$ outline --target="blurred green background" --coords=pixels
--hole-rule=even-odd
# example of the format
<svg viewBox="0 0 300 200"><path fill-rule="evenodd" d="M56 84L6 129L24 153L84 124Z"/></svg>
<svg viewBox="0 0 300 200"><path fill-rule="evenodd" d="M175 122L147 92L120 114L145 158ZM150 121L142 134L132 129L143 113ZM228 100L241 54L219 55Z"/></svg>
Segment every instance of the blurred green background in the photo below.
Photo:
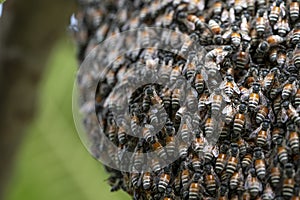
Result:
<svg viewBox="0 0 300 200"><path fill-rule="evenodd" d="M102 165L97 161L93 159L81 143L74 126L72 114L72 92L73 84L76 74L77 63L75 59L76 55L75 45L68 39L62 39L55 47L50 57L47 68L43 76L43 80L40 84L39 89L39 98L38 113L26 132L26 137L21 146L17 158L12 179L6 192L5 200L77 200L96 200L130 199L128 195L121 191L117 192L111 193L106 181L108 177Z"/></svg>

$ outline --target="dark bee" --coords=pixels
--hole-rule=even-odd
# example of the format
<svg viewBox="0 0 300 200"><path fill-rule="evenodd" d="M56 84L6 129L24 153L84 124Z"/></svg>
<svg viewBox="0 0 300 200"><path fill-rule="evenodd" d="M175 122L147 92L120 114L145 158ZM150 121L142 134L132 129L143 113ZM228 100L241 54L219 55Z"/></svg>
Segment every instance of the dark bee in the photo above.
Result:
<svg viewBox="0 0 300 200"><path fill-rule="evenodd" d="M256 139L256 145L260 147L265 147L266 145L270 145L271 140L270 129L270 122L269 120L265 120L253 133L248 137L252 138L255 137Z"/></svg>
<svg viewBox="0 0 300 200"><path fill-rule="evenodd" d="M212 195L213 196L215 196L217 187L218 187L219 182L218 177L215 173L211 165L207 164L208 165L205 165L204 173L206 174L204 179L205 187L208 193Z"/></svg>
<svg viewBox="0 0 300 200"><path fill-rule="evenodd" d="M143 183L143 187L146 191L147 190L151 188L152 177L150 172L146 172L143 174L142 185Z"/></svg>
<svg viewBox="0 0 300 200"><path fill-rule="evenodd" d="M237 134L241 133L244 128L245 124L245 118L246 118L244 113L245 113L247 108L246 104L243 103L239 105L238 112L235 116L234 118L233 131Z"/></svg>
<svg viewBox="0 0 300 200"><path fill-rule="evenodd" d="M284 173L285 179L284 177L282 192L282 196L286 198L291 198L293 195L293 191L295 186L295 182L293 178L294 173L294 168L293 164L289 163L286 163L284 167Z"/></svg>
<svg viewBox="0 0 300 200"><path fill-rule="evenodd" d="M294 65L298 68L300 68L300 44L298 43L293 53L293 61Z"/></svg>
<svg viewBox="0 0 300 200"><path fill-rule="evenodd" d="M218 175L221 171L222 172L226 165L227 161L227 155L228 145L225 143L221 146L220 151L220 152L216 160L216 164L215 169L216 173L218 173Z"/></svg>
<svg viewBox="0 0 300 200"><path fill-rule="evenodd" d="M295 126L293 125L289 125L288 128L288 145L291 149L294 154L298 154L300 150L299 147L300 149L299 133L295 130Z"/></svg>
<svg viewBox="0 0 300 200"><path fill-rule="evenodd" d="M199 199L201 199L202 194L201 189L202 191L204 190L203 186L199 183L201 178L201 174L196 172L193 177L192 182L190 183L188 195L188 200L193 200L201 198Z"/></svg>
<svg viewBox="0 0 300 200"><path fill-rule="evenodd" d="M228 178L230 178L233 174L236 171L239 160L238 162L238 153L239 155L238 145L236 143L232 143L234 144L231 144L230 156L229 156L226 167L226 173Z"/></svg>

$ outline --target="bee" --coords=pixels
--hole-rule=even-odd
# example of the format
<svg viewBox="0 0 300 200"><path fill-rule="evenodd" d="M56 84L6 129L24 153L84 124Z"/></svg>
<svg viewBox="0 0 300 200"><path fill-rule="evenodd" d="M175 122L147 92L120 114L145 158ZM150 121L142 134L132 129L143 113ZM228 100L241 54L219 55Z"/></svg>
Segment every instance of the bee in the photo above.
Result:
<svg viewBox="0 0 300 200"><path fill-rule="evenodd" d="M293 178L295 172L294 171L294 167L292 163L286 163L284 167L284 171L285 177L283 183L282 192L282 196L285 198L291 198L293 195L293 191L295 186L295 182Z"/></svg>
<svg viewBox="0 0 300 200"><path fill-rule="evenodd" d="M203 111L205 110L209 101L208 99L209 99L208 95L207 93L203 93L200 97L199 99L198 106L198 110L202 112Z"/></svg>
<svg viewBox="0 0 300 200"><path fill-rule="evenodd" d="M185 69L183 71L184 74L186 74L187 79L191 81L192 82L194 80L196 72L196 66L194 62L192 61L188 62L187 63Z"/></svg>
<svg viewBox="0 0 300 200"><path fill-rule="evenodd" d="M217 114L217 113L221 112L222 102L223 104L223 99L228 102L230 101L228 97L226 95L222 94L221 90L218 88L216 88L212 94L211 94L209 98L209 102L211 103L211 110L213 114Z"/></svg>
<svg viewBox="0 0 300 200"><path fill-rule="evenodd" d="M300 88L298 89L297 90L294 96L294 104L296 108L296 110L300 110Z"/></svg>
<svg viewBox="0 0 300 200"><path fill-rule="evenodd" d="M198 35L194 33L192 33L183 44L179 53L179 54L184 56L191 48L194 43L195 42L199 40Z"/></svg>
<svg viewBox="0 0 300 200"><path fill-rule="evenodd" d="M279 166L278 165L274 165L271 169L270 175L270 179L271 185L275 188L277 187L280 182L281 176L281 171Z"/></svg>
<svg viewBox="0 0 300 200"><path fill-rule="evenodd" d="M285 41L287 39L278 35L272 35L268 37L267 38L266 40L270 48L271 47L276 46Z"/></svg>
<svg viewBox="0 0 300 200"><path fill-rule="evenodd" d="M200 171L201 169L201 165L202 165L200 160L198 156L199 155L193 155L191 163L192 167L194 170L195 171Z"/></svg>
<svg viewBox="0 0 300 200"><path fill-rule="evenodd" d="M158 159L157 158L153 158L155 159L152 159L151 166L152 171L156 174L158 174L161 170L162 168Z"/></svg>
<svg viewBox="0 0 300 200"><path fill-rule="evenodd" d="M218 200L228 200L228 186L224 184L222 184L219 191L219 195L217 196L219 196Z"/></svg>
<svg viewBox="0 0 300 200"><path fill-rule="evenodd" d="M191 136L192 130L193 130L190 122L189 119L184 119L184 123L182 125L180 129L180 134L181 138L184 142L188 142Z"/></svg>
<svg viewBox="0 0 300 200"><path fill-rule="evenodd" d="M263 105L265 105L265 98L262 93L261 95L260 88L260 84L256 82L254 84L253 82L252 89L252 93L250 93L248 103L249 101L249 110L253 111L257 109L260 102L262 102Z"/></svg>
<svg viewBox="0 0 300 200"><path fill-rule="evenodd" d="M189 176L191 175L189 169L185 168L187 167L182 167L181 173L180 177L181 176L180 180L181 180L182 187L185 188L186 188L188 184L191 177ZM182 166L184 166L183 164Z"/></svg>
<svg viewBox="0 0 300 200"><path fill-rule="evenodd" d="M262 189L262 184L256 176L255 171L253 168L251 168L248 173L248 175L245 185L245 190L246 188L249 192L251 196L251 197L255 197L261 192L263 188Z"/></svg>
<svg viewBox="0 0 300 200"><path fill-rule="evenodd" d="M184 116L184 115L186 112L187 108L184 106L182 107L180 107L178 111L175 113L175 117L174 122L175 120L174 126L176 130L179 126L181 121Z"/></svg>
<svg viewBox="0 0 300 200"><path fill-rule="evenodd" d="M215 196L217 187L218 187L219 183L218 177L215 173L210 164L206 164L208 165L205 165L205 170L204 168L205 172L203 173L207 174L205 176L205 180L204 182L206 187L205 187L208 193L214 196Z"/></svg>
<svg viewBox="0 0 300 200"><path fill-rule="evenodd" d="M236 143L232 143L231 146L230 155L227 162L226 169L226 174L229 179L236 170L237 170L238 160L238 153L239 155L238 145Z"/></svg>
<svg viewBox="0 0 300 200"><path fill-rule="evenodd" d="M162 159L166 159L167 157L167 155L164 148L163 147L158 141L153 140L152 143L152 147L154 151L156 151L158 156Z"/></svg>
<svg viewBox="0 0 300 200"><path fill-rule="evenodd" d="M213 134L215 127L215 120L210 116L206 119L204 127L204 131L207 136L211 136Z"/></svg>
<svg viewBox="0 0 300 200"><path fill-rule="evenodd" d="M256 118L255 119L257 124L260 124L265 120L269 113L269 110L267 106L260 106L260 108L257 113L256 116Z"/></svg>
<svg viewBox="0 0 300 200"><path fill-rule="evenodd" d="M116 141L117 126L114 124L112 124L108 126L108 136L111 142L115 143Z"/></svg>
<svg viewBox="0 0 300 200"><path fill-rule="evenodd" d="M203 93L205 87L205 83L203 77L201 73L197 72L195 76L194 82L194 86L199 95Z"/></svg>
<svg viewBox="0 0 300 200"><path fill-rule="evenodd" d="M245 156L243 158L241 162L242 168L244 169L248 169L248 168L252 163L253 157L251 151L247 150L247 152Z"/></svg>
<svg viewBox="0 0 300 200"><path fill-rule="evenodd" d="M168 112L170 108L171 102L171 90L169 88L165 87L166 88L163 88L161 95L161 99L162 99L165 110Z"/></svg>
<svg viewBox="0 0 300 200"><path fill-rule="evenodd" d="M229 141L224 141L224 145L223 143L220 148L220 152L216 160L215 170L217 174L220 174L223 170L224 169L227 162L227 155L228 145Z"/></svg>
<svg viewBox="0 0 300 200"><path fill-rule="evenodd" d="M147 190L151 188L152 177L150 172L146 172L143 174L142 183L143 187L146 191Z"/></svg>
<svg viewBox="0 0 300 200"><path fill-rule="evenodd" d="M264 78L262 82L262 88L267 91L269 91L272 87L274 83L276 75L279 73L279 69L277 68L273 68Z"/></svg>
<svg viewBox="0 0 300 200"><path fill-rule="evenodd" d="M259 37L257 32L255 28L254 28L250 31L251 41L251 45L255 47L257 47L259 42Z"/></svg>
<svg viewBox="0 0 300 200"><path fill-rule="evenodd" d="M217 22L218 21L216 21L212 19L210 19L208 23L208 25L211 31L213 32L214 36L214 43L217 44L222 44L223 42L223 40L220 34L221 34L222 30L220 26Z"/></svg>
<svg viewBox="0 0 300 200"><path fill-rule="evenodd" d="M162 23L163 27L167 27L170 26L173 20L174 14L174 10L170 9L168 9L166 14L164 16L162 20Z"/></svg>
<svg viewBox="0 0 300 200"><path fill-rule="evenodd" d="M187 18L187 20L195 26L195 28L191 28L192 30L196 28L199 29L200 29L204 26L202 20L201 22L201 18L200 18L195 15L188 15Z"/></svg>
<svg viewBox="0 0 300 200"><path fill-rule="evenodd" d="M176 148L176 141L173 136L168 136L170 135L166 136L166 146L165 146L167 153L169 156L173 156Z"/></svg>
<svg viewBox="0 0 300 200"><path fill-rule="evenodd" d="M241 34L237 31L239 31L239 27L235 25L235 26L232 27L232 32L230 36L232 45L236 48L238 48L240 46L242 38L241 39Z"/></svg>
<svg viewBox="0 0 300 200"><path fill-rule="evenodd" d="M226 75L225 79L227 80L223 81L219 87L221 88L219 89L224 89L224 92L227 96L231 98L233 96L234 92L238 94L240 94L240 91L237 85L234 80L234 78L230 75Z"/></svg>
<svg viewBox="0 0 300 200"><path fill-rule="evenodd" d="M299 12L300 8L299 3L297 0L291 0L290 4L289 5L289 11L290 17L292 21L296 21L299 17Z"/></svg>
<svg viewBox="0 0 300 200"><path fill-rule="evenodd" d="M273 6L269 15L269 19L271 24L275 24L278 20L281 13L281 10L280 5L282 1L280 0L276 0L276 2L274 6Z"/></svg>
<svg viewBox="0 0 300 200"><path fill-rule="evenodd" d="M184 142L181 142L180 146L179 144L179 154L180 158L184 159L185 158L187 157L188 153L188 149L187 144L184 143Z"/></svg>
<svg viewBox="0 0 300 200"><path fill-rule="evenodd" d="M192 88L190 88L186 97L186 105L190 112L194 113L197 109L197 102L198 104L197 95L198 97L197 91Z"/></svg>
<svg viewBox="0 0 300 200"><path fill-rule="evenodd" d="M294 154L298 154L299 152L300 144L299 137L299 133L295 131L295 126L291 124L291 125L288 126L288 144Z"/></svg>
<svg viewBox="0 0 300 200"><path fill-rule="evenodd" d="M244 8L248 8L247 7L246 1L240 0L235 0L234 3L233 7L234 7L235 12L238 14L242 12Z"/></svg>
<svg viewBox="0 0 300 200"><path fill-rule="evenodd" d="M244 112L245 113L247 108L246 104L243 103L239 105L238 112L235 116L234 118L233 131L237 134L241 133L243 131L245 124L245 116Z"/></svg>
<svg viewBox="0 0 300 200"><path fill-rule="evenodd" d="M294 65L298 68L300 68L300 43L298 43L293 53L293 59L292 57Z"/></svg>
<svg viewBox="0 0 300 200"><path fill-rule="evenodd" d="M261 10L258 10L258 16L256 18L256 22L255 27L256 31L259 36L263 35L265 33L267 20L265 16L265 11L263 9L259 9Z"/></svg>
<svg viewBox="0 0 300 200"><path fill-rule="evenodd" d="M181 65L175 65L172 70L170 76L170 84L174 84L178 79L178 78L181 74L182 70L181 66L182 67Z"/></svg>
<svg viewBox="0 0 300 200"><path fill-rule="evenodd" d="M188 200L200 199L198 198L202 199L202 192L200 192L204 190L203 186L199 183L199 181L201 178L201 174L196 172L193 177L192 182L190 183L188 196Z"/></svg>
<svg viewBox="0 0 300 200"><path fill-rule="evenodd" d="M266 164L264 159L264 155L261 148L259 147L255 147L254 150L253 158L254 160L254 166L257 177L261 180L264 180L266 173Z"/></svg>
<svg viewBox="0 0 300 200"><path fill-rule="evenodd" d="M180 88L175 88L172 93L172 103L171 101L172 110L176 110L177 111L180 106L182 99L182 93Z"/></svg>
<svg viewBox="0 0 300 200"><path fill-rule="evenodd" d="M120 126L119 125L118 134L118 140L120 144L124 145L127 141L126 130L124 125Z"/></svg>
<svg viewBox="0 0 300 200"><path fill-rule="evenodd" d="M285 146L280 145L280 146L277 147L277 153L278 159L280 163L285 164L288 162L288 153L285 147Z"/></svg>
<svg viewBox="0 0 300 200"><path fill-rule="evenodd" d="M290 103L289 101L284 101L282 104L283 109L282 110L280 115L281 117L282 122L285 123L288 119L292 121L299 127L300 125L300 118L299 114L296 110Z"/></svg>
<svg viewBox="0 0 300 200"><path fill-rule="evenodd" d="M160 193L165 192L165 191L168 186L170 182L170 180L171 178L169 169L166 167L163 172L161 172L158 184L158 190Z"/></svg>
<svg viewBox="0 0 300 200"><path fill-rule="evenodd" d="M247 145L248 145L246 141L241 137L239 137L237 141L237 143L239 147L240 156L242 157L243 156L247 153Z"/></svg>
<svg viewBox="0 0 300 200"><path fill-rule="evenodd" d="M256 142L257 146L262 147L267 146L265 145L270 145L271 140L270 129L270 124L269 120L265 120L265 121L261 123L260 127L258 127L255 131L251 133L249 137L252 138L256 137Z"/></svg>
<svg viewBox="0 0 300 200"><path fill-rule="evenodd" d="M154 135L153 130L154 132L154 127L152 125L148 124L146 124L145 127L144 126L142 132L143 138L144 138L146 142L151 143L149 142L153 142L153 137Z"/></svg>
<svg viewBox="0 0 300 200"><path fill-rule="evenodd" d="M274 25L274 29L277 30L279 36L283 37L287 35L287 34L290 30L290 28L288 20L286 17L282 18L280 16L280 20Z"/></svg>
<svg viewBox="0 0 300 200"><path fill-rule="evenodd" d="M168 84L166 83L170 80L170 76L172 69L172 60L168 61L170 62L163 61L165 62L161 65L159 73L160 75L160 81L164 84Z"/></svg>
<svg viewBox="0 0 300 200"><path fill-rule="evenodd" d="M225 107L222 112L223 115L225 115L225 122L227 125L231 124L236 113L236 110L233 104L230 103L226 106Z"/></svg>
<svg viewBox="0 0 300 200"><path fill-rule="evenodd" d="M219 151L218 147L217 145L211 146L213 145L207 145L206 147L205 145L204 152L204 158L206 163L208 163L212 161L213 159L214 158L218 157Z"/></svg>
<svg viewBox="0 0 300 200"><path fill-rule="evenodd" d="M271 200L275 198L275 193L270 185L271 184L267 184L265 188L261 197L262 197L262 200Z"/></svg>
<svg viewBox="0 0 300 200"><path fill-rule="evenodd" d="M294 28L288 35L289 41L292 43L290 44L297 45L299 43L300 37L300 23L296 23L298 24L295 24Z"/></svg>
<svg viewBox="0 0 300 200"><path fill-rule="evenodd" d="M205 138L203 137L203 133L202 133L198 131L197 130L195 137L195 138L192 144L192 147L195 153L198 155L202 154L204 149Z"/></svg>
<svg viewBox="0 0 300 200"><path fill-rule="evenodd" d="M131 178L131 183L134 188L139 188L141 186L142 182L142 175L141 177L139 173L133 173L135 172L131 173L131 177L130 180Z"/></svg>
<svg viewBox="0 0 300 200"><path fill-rule="evenodd" d="M249 42L242 42L242 45L240 50L237 55L236 60L236 67L239 69L246 69L248 68L249 60L250 62L249 47L250 47L248 43Z"/></svg>
<svg viewBox="0 0 300 200"><path fill-rule="evenodd" d="M296 93L296 89L295 82L296 78L292 76L291 78L290 76L287 82L283 87L282 93L281 95L283 100L287 99L292 95Z"/></svg>
<svg viewBox="0 0 300 200"><path fill-rule="evenodd" d="M240 168L238 172L234 172L231 178L230 177L229 186L231 190L236 190L240 183L240 181L241 183L243 179L243 175L242 168Z"/></svg>

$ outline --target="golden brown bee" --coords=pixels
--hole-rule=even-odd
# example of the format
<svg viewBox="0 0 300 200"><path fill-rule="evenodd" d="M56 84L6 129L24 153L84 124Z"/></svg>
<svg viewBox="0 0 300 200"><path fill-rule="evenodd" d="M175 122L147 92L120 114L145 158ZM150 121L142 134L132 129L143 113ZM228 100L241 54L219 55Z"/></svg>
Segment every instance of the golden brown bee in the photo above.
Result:
<svg viewBox="0 0 300 200"><path fill-rule="evenodd" d="M294 175L294 168L293 164L289 163L287 163L284 167L285 178L284 178L282 190L282 196L285 198L291 198L293 195L293 193L295 185L295 181L293 177Z"/></svg>
<svg viewBox="0 0 300 200"><path fill-rule="evenodd" d="M125 144L127 141L126 130L124 126L119 126L118 133L118 140L120 144Z"/></svg>
<svg viewBox="0 0 300 200"><path fill-rule="evenodd" d="M175 83L178 78L181 74L182 70L181 71L181 66L177 65L175 66L174 66L171 72L170 79L170 83L173 84Z"/></svg>
<svg viewBox="0 0 300 200"><path fill-rule="evenodd" d="M259 147L255 147L254 152L253 158L254 160L254 166L257 177L261 180L264 180L266 173L266 164L265 162L263 153L261 148Z"/></svg>
<svg viewBox="0 0 300 200"><path fill-rule="evenodd" d="M220 89L224 89L224 93L229 97L231 98L233 96L234 92L238 94L240 94L240 91L232 76L230 75L226 75L226 80L222 82L220 86L219 85Z"/></svg>
<svg viewBox="0 0 300 200"><path fill-rule="evenodd" d="M269 15L269 19L271 23L271 24L275 24L278 20L281 12L280 5L281 1L276 1L275 5L273 6Z"/></svg>
<svg viewBox="0 0 300 200"><path fill-rule="evenodd" d="M237 166L239 161L237 160L239 160L238 155L238 145L236 143L232 143L231 145L231 149L230 154L231 154L228 159L226 167L226 174L229 179L236 170L237 170Z"/></svg>
<svg viewBox="0 0 300 200"><path fill-rule="evenodd" d="M145 172L143 175L142 184L144 189L147 190L151 188L152 182L152 176L150 172Z"/></svg>
<svg viewBox="0 0 300 200"><path fill-rule="evenodd" d="M192 147L196 154L199 155L203 153L205 139L204 141L203 133L202 135L199 131L197 133L196 131L196 136L192 144Z"/></svg>
<svg viewBox="0 0 300 200"><path fill-rule="evenodd" d="M236 67L239 69L247 69L248 67L249 62L250 58L249 51L249 46L247 42L243 42L240 50L237 55L236 62Z"/></svg>
<svg viewBox="0 0 300 200"><path fill-rule="evenodd" d="M264 10L259 10L258 12L258 16L256 17L256 21L255 28L258 35L263 35L266 29L266 25L267 21L266 17L264 16L265 12Z"/></svg>
<svg viewBox="0 0 300 200"><path fill-rule="evenodd" d="M192 200L200 198L202 196L201 191L202 189L203 191L203 187L204 186L200 185L199 180L201 176L201 174L196 172L193 177L193 181L191 183L189 187L188 200Z"/></svg>
<svg viewBox="0 0 300 200"><path fill-rule="evenodd" d="M180 177L181 175L180 181L181 179L181 183L184 189L186 186L187 186L191 177L190 176L190 171L187 169L182 169L181 173Z"/></svg>
<svg viewBox="0 0 300 200"><path fill-rule="evenodd" d="M274 29L277 30L279 36L283 37L287 35L287 34L290 30L290 26L287 18L286 17L284 18L280 18L278 22L275 24Z"/></svg>
<svg viewBox="0 0 300 200"><path fill-rule="evenodd" d="M229 98L227 96L223 95L222 94L219 88L218 88L210 95L209 100L210 104L211 102L211 110L213 114L215 114L221 112L221 108L223 101L223 99L229 102Z"/></svg>
<svg viewBox="0 0 300 200"><path fill-rule="evenodd" d="M272 47L278 45L286 40L285 39L285 38L278 35L272 35L268 37L267 38L266 40L270 47Z"/></svg>
<svg viewBox="0 0 300 200"><path fill-rule="evenodd" d="M181 94L181 90L178 88L177 88L173 90L172 95L172 103L171 101L172 110L178 110L178 109L180 106L182 96Z"/></svg>
<svg viewBox="0 0 300 200"><path fill-rule="evenodd" d="M272 188L269 184L267 184L263 192L262 197L261 195L262 200L270 200L275 198L275 194Z"/></svg>
<svg viewBox="0 0 300 200"><path fill-rule="evenodd" d="M300 43L298 43L293 53L293 61L294 65L298 68L300 68Z"/></svg>
<svg viewBox="0 0 300 200"><path fill-rule="evenodd" d="M188 15L187 18L187 20L194 24L196 26L194 27L201 28L202 28L203 24L203 23L200 18L194 15Z"/></svg>
<svg viewBox="0 0 300 200"><path fill-rule="evenodd" d="M296 80L295 77L291 76L293 77L289 77L289 78L285 85L283 86L282 93L281 95L283 100L288 99L291 95L295 94L296 90L295 81Z"/></svg>
<svg viewBox="0 0 300 200"><path fill-rule="evenodd" d="M173 156L174 154L174 152L176 148L176 142L173 136L166 136L166 146L165 146L167 153L169 156Z"/></svg>
<svg viewBox="0 0 300 200"><path fill-rule="evenodd" d="M266 145L270 145L271 141L270 128L270 123L269 121L265 121L261 123L260 127L257 128L249 137L251 138L256 137L256 145L260 147L265 147Z"/></svg>
<svg viewBox="0 0 300 200"><path fill-rule="evenodd" d="M243 169L247 169L252 163L253 158L252 153L249 152L247 153L246 154L243 158L241 162L241 164L243 168Z"/></svg>
<svg viewBox="0 0 300 200"><path fill-rule="evenodd" d="M274 187L278 187L276 186L280 183L281 175L281 171L279 166L277 164L275 167L274 165L271 169L270 175L270 179L271 185Z"/></svg>
<svg viewBox="0 0 300 200"><path fill-rule="evenodd" d="M204 129L206 135L212 135L214 130L215 125L215 121L210 117L208 117L205 122Z"/></svg>
<svg viewBox="0 0 300 200"><path fill-rule="evenodd" d="M299 110L300 106L300 88L298 89L297 90L294 96L294 103L296 110Z"/></svg>
<svg viewBox="0 0 300 200"><path fill-rule="evenodd" d="M232 28L232 32L230 36L232 45L236 48L238 48L240 46L242 38L241 39L241 34L237 31L239 30L238 26L233 26Z"/></svg>
<svg viewBox="0 0 300 200"><path fill-rule="evenodd" d="M292 125L291 124L288 128L288 145L291 149L294 154L298 154L299 152L300 144L299 137L299 133L295 131L295 127Z"/></svg>
<svg viewBox="0 0 300 200"><path fill-rule="evenodd" d="M156 151L158 156L162 159L166 159L167 157L166 153L162 145L157 141L155 141L154 143L153 141L152 147L154 151Z"/></svg>
<svg viewBox="0 0 300 200"><path fill-rule="evenodd" d="M259 124L260 124L265 120L269 113L269 110L267 106L261 106L259 110L256 115L256 123Z"/></svg>
<svg viewBox="0 0 300 200"><path fill-rule="evenodd" d="M161 173L158 184L158 191L160 192L164 192L169 184L170 182L171 177L170 176L170 172L167 170L163 170L165 171Z"/></svg>
<svg viewBox="0 0 300 200"><path fill-rule="evenodd" d="M283 108L281 112L281 119L284 124L288 119L292 121L298 126L300 126L300 118L299 114L295 108L288 102L290 101L286 101L282 103L282 106Z"/></svg>
<svg viewBox="0 0 300 200"><path fill-rule="evenodd" d="M294 27L294 28L288 35L290 41L293 45L297 45L299 43L300 37L300 25L298 22Z"/></svg>
<svg viewBox="0 0 300 200"><path fill-rule="evenodd" d="M223 41L222 40L221 34L222 30L220 26L215 20L211 19L210 18L208 25L211 31L213 32L214 36L214 43L217 44L222 44Z"/></svg>
<svg viewBox="0 0 300 200"><path fill-rule="evenodd" d="M278 158L280 163L285 164L288 162L288 153L285 146L280 146L278 147L277 148L277 152Z"/></svg>
<svg viewBox="0 0 300 200"><path fill-rule="evenodd" d="M234 172L231 178L230 177L229 185L230 189L234 190L237 189L237 188L240 183L240 180L241 182L243 178L241 177L243 176L242 173L243 173L241 167L240 170L238 172Z"/></svg>
<svg viewBox="0 0 300 200"><path fill-rule="evenodd" d="M219 182L217 175L214 172L211 166L210 165L206 165L205 168L205 175L206 173L204 180L205 186L206 184L206 189L208 193L214 196L216 192L217 184L218 186Z"/></svg>
<svg viewBox="0 0 300 200"><path fill-rule="evenodd" d="M257 196L262 190L262 184L256 176L255 174L255 170L253 168L248 171L250 171L247 178L245 185L245 190L246 188L249 192L252 198Z"/></svg>
<svg viewBox="0 0 300 200"><path fill-rule="evenodd" d="M207 93L203 93L200 97L199 99L198 106L199 111L204 111L207 106L208 102L209 102L208 98L209 98Z"/></svg>
<svg viewBox="0 0 300 200"><path fill-rule="evenodd" d="M262 96L258 93L260 93L260 84L258 83L253 83L252 88L252 93L250 93L249 98L249 105L248 105L250 110L252 111L256 110L258 106Z"/></svg>
<svg viewBox="0 0 300 200"><path fill-rule="evenodd" d="M116 141L116 134L117 128L115 124L112 124L108 126L108 136L111 142L115 143Z"/></svg>
<svg viewBox="0 0 300 200"><path fill-rule="evenodd" d="M199 95L203 93L201 92L203 92L205 87L205 83L203 77L201 73L197 72L195 78L194 82L194 86Z"/></svg>
<svg viewBox="0 0 300 200"><path fill-rule="evenodd" d="M240 134L244 128L245 124L245 114L244 114L247 108L245 104L243 103L239 105L239 110L237 114L235 115L234 119L233 130L236 134Z"/></svg>
<svg viewBox="0 0 300 200"><path fill-rule="evenodd" d="M296 21L299 17L299 12L300 8L299 3L297 0L291 0L290 4L289 5L289 11L290 17L292 21Z"/></svg>
<svg viewBox="0 0 300 200"><path fill-rule="evenodd" d="M250 31L251 41L251 45L256 46L258 45L259 41L258 33L257 32L255 28L254 28Z"/></svg>

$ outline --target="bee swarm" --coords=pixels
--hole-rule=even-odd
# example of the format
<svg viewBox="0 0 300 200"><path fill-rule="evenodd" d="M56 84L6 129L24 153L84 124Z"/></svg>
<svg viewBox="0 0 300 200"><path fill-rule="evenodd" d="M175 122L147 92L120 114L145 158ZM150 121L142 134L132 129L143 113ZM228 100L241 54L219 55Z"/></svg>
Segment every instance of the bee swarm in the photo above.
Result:
<svg viewBox="0 0 300 200"><path fill-rule="evenodd" d="M205 58L208 62L203 66L198 63L191 43L180 43L177 37L171 35L166 45L180 44L178 51L168 52L154 48L150 49L141 49L137 52L129 52L118 58L117 63L106 72L106 78L100 81L96 94L96 111L103 121L105 134L120 150L137 151L144 153L159 149L167 144L171 144L166 151L159 151L159 156L166 158L172 155L175 149L179 149L180 158L165 167L152 163L152 171L139 173L122 172L106 166L110 174L109 183L114 191L122 189L137 199L295 199L300 199L300 147L299 143L300 119L300 89L299 85L300 49L300 35L299 0L282 1L246 0L213 1L195 0L157 0L151 1L145 0L115 1L79 0L80 9L76 15L77 23L72 29L78 45L78 58L81 63L91 49L107 38L123 31L145 27L160 27L173 30L187 35L207 51ZM162 117L166 122L162 130L152 136L150 126L145 126L143 140L126 133L126 128L117 126L112 117L109 109L105 102L114 102L110 94L125 72L137 67L138 60L148 64L153 62L164 78L174 84L170 87L154 84L149 84L139 88L132 94L129 107L130 111L131 129L144 124L159 124ZM209 77L220 72L223 82L211 93L200 68L206 68ZM96 158L101 150L109 153L109 149L101 149L101 141L91 133L93 128L86 122L96 119L85 119L87 132L93 137L93 153ZM184 119L190 114L183 111L187 108L180 105L185 98L188 107L197 109L197 116L189 116L194 122L192 127L185 124ZM197 93L185 94L185 87L176 83L178 75L183 75ZM214 134L216 127L220 134L215 144L206 149L205 137ZM183 132L180 142L172 144L173 138L180 128ZM216 112L225 119L219 124L211 118ZM185 149L182 143L192 139L192 145ZM99 59L109 59L110 51L104 55L99 55ZM158 105L156 112L150 112L150 105ZM133 158L134 166L139 168L139 158ZM119 159L118 155L108 155L113 159ZM148 43L146 31L143 42ZM179 54L185 54L187 59L182 58Z"/></svg>

